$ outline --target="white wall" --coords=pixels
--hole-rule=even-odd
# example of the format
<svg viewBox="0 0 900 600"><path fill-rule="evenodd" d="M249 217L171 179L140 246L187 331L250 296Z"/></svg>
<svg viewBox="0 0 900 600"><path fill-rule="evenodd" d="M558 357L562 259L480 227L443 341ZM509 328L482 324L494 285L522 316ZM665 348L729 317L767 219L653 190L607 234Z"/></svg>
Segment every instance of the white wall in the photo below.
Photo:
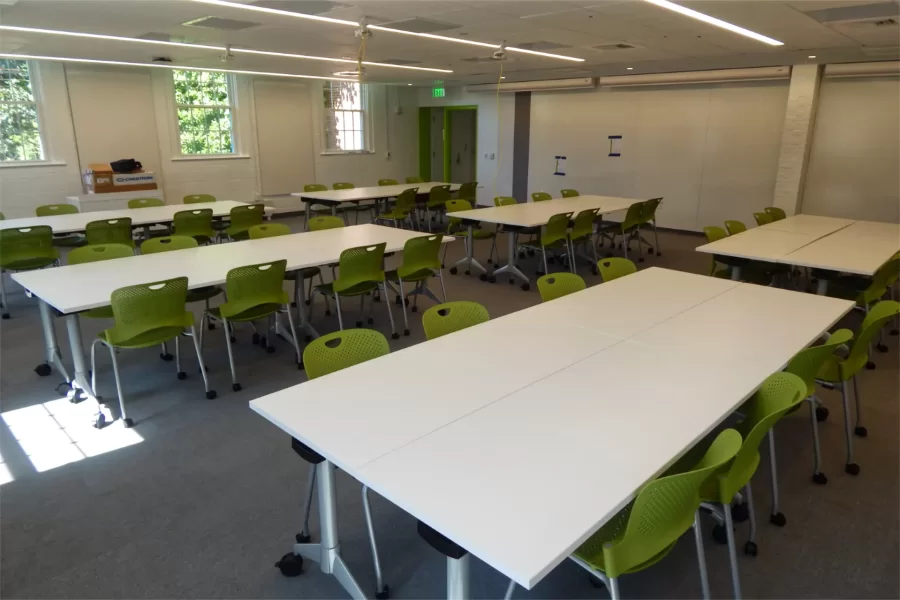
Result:
<svg viewBox="0 0 900 600"><path fill-rule="evenodd" d="M558 197L560 188L574 188L581 192L640 198L664 197L659 214L660 226L695 231L731 218L753 223L752 213L771 204L788 87L786 82L686 86L626 88L603 88L589 91L532 93L529 192L546 191ZM621 157L610 157L608 135L623 135ZM554 176L556 155L566 156L566 176Z"/></svg>
<svg viewBox="0 0 900 600"><path fill-rule="evenodd" d="M801 209L805 213L879 221L900 222L900 111L900 81L896 78L826 78L821 85L805 187Z"/></svg>

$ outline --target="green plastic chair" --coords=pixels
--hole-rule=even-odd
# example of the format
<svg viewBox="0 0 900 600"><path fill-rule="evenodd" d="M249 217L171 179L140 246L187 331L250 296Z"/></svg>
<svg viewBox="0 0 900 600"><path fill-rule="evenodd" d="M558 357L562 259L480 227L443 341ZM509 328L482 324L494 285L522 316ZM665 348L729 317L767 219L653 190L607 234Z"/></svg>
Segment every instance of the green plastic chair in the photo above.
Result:
<svg viewBox="0 0 900 600"><path fill-rule="evenodd" d="M0 220L4 220L6 219L4 213L0 212Z"/></svg>
<svg viewBox="0 0 900 600"><path fill-rule="evenodd" d="M195 194L191 195L187 195L183 197L183 203L185 204L208 203L217 201L216 197L212 195L208 194Z"/></svg>
<svg viewBox="0 0 900 600"><path fill-rule="evenodd" d="M739 258L714 254L711 258L711 266L710 275L718 278L731 279L731 267L736 266L741 267L742 281L760 284L761 285L768 285L771 281L771 274L765 272L765 271L753 268L751 261ZM714 226L708 226L703 228L704 233L708 243L720 240L729 236L723 228ZM722 269L717 268L719 264L724 265Z"/></svg>
<svg viewBox="0 0 900 600"><path fill-rule="evenodd" d="M764 213L753 213L754 218L758 226L765 225L770 223L774 221L773 217L767 213L763 212Z"/></svg>
<svg viewBox="0 0 900 600"><path fill-rule="evenodd" d="M782 220L786 218L786 214L784 210L780 208L776 207L766 207L764 210L768 215L772 217L773 221Z"/></svg>
<svg viewBox="0 0 900 600"><path fill-rule="evenodd" d="M699 517L700 497L699 492L702 485L731 462L741 447L741 435L733 429L727 429L718 434L699 462L688 471L664 476L647 483L637 492L637 497L574 551L570 558L605 584L613 599L619 598L618 578L624 575L641 571L657 563L667 555L687 531L693 529L703 598L710 597L703 540Z"/></svg>
<svg viewBox="0 0 900 600"><path fill-rule="evenodd" d="M442 264L439 255L443 235L439 234L411 238L405 242L403 252L403 261L400 267L385 273L387 284L396 295L396 300L403 307L404 327L404 335L410 335L406 308L409 296L415 296L411 312L418 312L417 301L419 296L423 295L438 303L446 302L447 298L443 279ZM438 298L429 287L428 280L435 276L439 277L443 299ZM408 293L404 293L403 283L414 283L415 287Z"/></svg>
<svg viewBox="0 0 900 600"><path fill-rule="evenodd" d="M548 193L544 192L535 192L531 194L532 202L536 202L552 200L552 196Z"/></svg>
<svg viewBox="0 0 900 600"><path fill-rule="evenodd" d="M845 439L847 455L845 471L852 475L857 475L860 470L859 465L854 462L850 421L848 382L852 382L856 413L854 433L861 437L867 437L867 429L861 425L861 417L860 400L857 381L857 376L863 368L869 366L870 346L872 341L885 325L900 313L900 302L885 300L879 302L869 311L844 356L837 353L830 355L819 370L816 377L818 383L829 389L836 389L840 386L844 416Z"/></svg>
<svg viewBox="0 0 900 600"><path fill-rule="evenodd" d="M405 182L405 183L410 184L415 184L424 183L423 179L419 177L406 177Z"/></svg>
<svg viewBox="0 0 900 600"><path fill-rule="evenodd" d="M51 204L47 205L44 205L37 207L35 212L37 217L43 217L70 214L75 214L79 213L79 209L75 205L67 204Z"/></svg>
<svg viewBox="0 0 900 600"><path fill-rule="evenodd" d="M878 269L871 278L852 275L844 275L833 278L828 290L828 294L856 301L856 308L868 314L874 304L889 295L893 299L893 288L900 274L900 256L895 255ZM879 334L879 339L875 346L880 352L887 352L888 348L884 339L884 329L880 329ZM872 357L872 348L870 343L869 353Z"/></svg>
<svg viewBox="0 0 900 600"><path fill-rule="evenodd" d="M517 204L517 200L515 198L508 196L498 196L494 198L494 205L497 207L503 206L507 206Z"/></svg>
<svg viewBox="0 0 900 600"><path fill-rule="evenodd" d="M599 272L602 278L604 283L632 274L637 272L637 267L633 262L624 258L612 257L598 261L597 266Z"/></svg>
<svg viewBox="0 0 900 600"><path fill-rule="evenodd" d="M198 209L200 208L175 212L173 219L173 229L174 235L193 237L199 244L207 244L218 235L212 226L213 218L213 213L212 209L206 208Z"/></svg>
<svg viewBox="0 0 900 600"><path fill-rule="evenodd" d="M122 420L125 427L133 427L133 421L127 416L115 349L140 349L175 340L175 363L178 380L186 379L187 373L181 370L179 339L186 329L190 331L208 399L216 398L215 390L210 390L200 344L198 340L193 314L185 309L188 281L185 276L173 279L120 288L111 293L111 301L114 323L112 327L101 332L91 345L91 388L97 392L95 349L98 343L105 345L110 352Z"/></svg>
<svg viewBox="0 0 900 600"><path fill-rule="evenodd" d="M8 229L0 230L0 309L3 319L10 319L10 314L8 310L9 306L6 296L3 273L8 272L34 270L58 264L59 254L57 249L53 245L53 235L51 226L35 226L30 228Z"/></svg>
<svg viewBox="0 0 900 600"><path fill-rule="evenodd" d="M744 232L747 228L743 222L736 220L726 220L725 225L728 235L733 235Z"/></svg>
<svg viewBox="0 0 900 600"><path fill-rule="evenodd" d="M109 260L134 256L134 249L124 244L96 244L73 249L67 254L67 265L74 265ZM105 306L83 311L78 315L90 318L113 318L112 306Z"/></svg>
<svg viewBox="0 0 900 600"><path fill-rule="evenodd" d="M316 286L315 290L326 297L333 297L336 304L340 330L344 329L340 297L360 297L360 319L356 323L357 327L363 327L363 320L365 296L379 290L386 296L385 273L383 269L384 252L387 243L382 243L346 249L340 253L338 277L331 282ZM394 322L390 303L385 301L391 325L393 339L399 338ZM368 324L374 323L373 313L374 302L370 301Z"/></svg>
<svg viewBox="0 0 900 600"><path fill-rule="evenodd" d="M713 531L713 537L718 541L726 540L729 552L734 598L742 598L735 545L734 525L731 503L743 488L750 522L749 538L744 547L745 554L754 556L758 553L755 540L756 524L751 485L751 480L760 462L759 447L764 437L779 420L805 398L807 387L801 378L791 373L781 372L769 376L749 401L740 409L745 418L735 427L742 434L743 442L733 461L728 469L707 480L701 488L700 494L704 508L708 509L719 523Z"/></svg>
<svg viewBox="0 0 900 600"><path fill-rule="evenodd" d="M359 224L359 212L370 212L374 210L374 204L363 204L358 202L355 202L344 205L340 208L341 212L345 214L349 212L355 213L355 224ZM333 184L332 188L335 190L340 190L355 189L355 184L348 182L338 182Z"/></svg>
<svg viewBox="0 0 900 600"><path fill-rule="evenodd" d="M136 198L128 201L128 209L138 209L143 208L164 206L165 204L163 200L158 198Z"/></svg>
<svg viewBox="0 0 900 600"><path fill-rule="evenodd" d="M398 181L395 179L385 178L387 179L379 179L378 181L378 185L381 186L387 186L398 185Z"/></svg>
<svg viewBox="0 0 900 600"><path fill-rule="evenodd" d="M440 304L432 307L423 313L423 326L427 341L473 326L486 322L490 319L487 309L482 305L475 302L465 301L457 301Z"/></svg>
<svg viewBox="0 0 900 600"><path fill-rule="evenodd" d="M643 218L644 206L644 202L638 202L631 205L627 210L624 220L620 223L616 223L612 222L601 225L599 229L600 233L608 235L611 239L614 246L617 235L620 239L620 242L624 252L624 256L627 260L630 245L633 240L637 240L639 253L638 262L643 262L643 247L644 241L640 234L640 228Z"/></svg>
<svg viewBox="0 0 900 600"><path fill-rule="evenodd" d="M290 341L296 353L296 361L299 368L303 368L301 352L293 317L290 308L290 296L282 289L287 260L283 259L270 262L239 267L230 270L226 276L226 302L205 311L203 319L222 322L225 334L233 391L239 391L243 388L237 379L232 347L235 323L251 323L254 329L254 341L271 353L275 351L271 342L276 336L270 334L273 324L277 330L280 324L279 317L282 312L287 313L291 337ZM266 318L267 324L264 335L259 335L255 322Z"/></svg>
<svg viewBox="0 0 900 600"><path fill-rule="evenodd" d="M484 228L479 225L472 228L472 236L473 240L481 240L492 239L488 263L499 264L499 254L496 247L496 231ZM463 219L456 217L448 217L448 224L446 232L449 235L462 237L468 254L468 225ZM446 201L444 205L447 214L451 213L468 211L474 209L468 200L462 199L452 199ZM446 254L449 246L445 246L443 260L446 261ZM456 273L455 267L450 269L452 274ZM495 252L497 258L494 262Z"/></svg>
<svg viewBox="0 0 900 600"><path fill-rule="evenodd" d="M413 215L415 211L418 188L410 188L405 190L398 196L395 204L392 209L377 216L376 221L388 221L392 223L394 227L399 228L403 221L409 221L410 228L414 228L413 219Z"/></svg>
<svg viewBox="0 0 900 600"><path fill-rule="evenodd" d="M233 240L244 240L249 238L249 230L251 226L262 224L265 214L265 206L262 204L252 204L234 207L230 210L230 218L231 224L225 231L229 238Z"/></svg>
<svg viewBox="0 0 900 600"><path fill-rule="evenodd" d="M702 228L708 244L728 237L727 233L723 228L715 226L707 226ZM728 279L730 278L730 266L726 265L724 269L718 269L719 257L713 254L711 260L710 276Z"/></svg>
<svg viewBox="0 0 900 600"><path fill-rule="evenodd" d="M541 251L543 260L544 272L538 271L538 276L549 273L547 255L547 250L564 250L565 256L569 261L570 268L574 267L574 260L571 254L568 242L568 229L573 213L567 212L554 215L549 219L547 224L543 226L537 240L524 242L523 246Z"/></svg>
<svg viewBox="0 0 900 600"><path fill-rule="evenodd" d="M321 184L305 184L304 187L304 192L311 192L328 191L328 186Z"/></svg>
<svg viewBox="0 0 900 600"><path fill-rule="evenodd" d="M344 227L345 225L344 221L339 217L328 215L323 216L318 216L309 220L309 231L320 231L324 230Z"/></svg>
<svg viewBox="0 0 900 600"><path fill-rule="evenodd" d="M320 283L324 283L320 267L314 266L286 272L285 280L294 281L294 303L298 305L298 319L300 319L299 310L299 303L304 302L308 305L310 301L313 286L312 279L318 275ZM268 223L261 225L256 225L250 228L249 233L250 240L289 235L293 232L288 225L278 223ZM343 222L339 217L323 216L314 219L331 220L337 224L330 227L320 227L320 220L315 226L311 227L311 231L345 226ZM309 279L309 293L300 285L304 282Z"/></svg>
<svg viewBox="0 0 900 600"><path fill-rule="evenodd" d="M569 241L573 263L572 264L573 273L577 271L577 260L579 256L588 261L592 268L592 272L596 274L596 264L598 260L594 236L594 223L598 213L598 209L587 209L576 214L569 232ZM576 253L576 246L588 246L592 252L592 257L588 256L584 252Z"/></svg>
<svg viewBox="0 0 900 600"><path fill-rule="evenodd" d="M266 223L268 224L254 225L248 231L249 239L253 240L292 234L289 226L279 223Z"/></svg>
<svg viewBox="0 0 900 600"><path fill-rule="evenodd" d="M586 289L586 285L583 278L577 274L564 272L544 275L537 280L537 285L542 301L546 302Z"/></svg>
<svg viewBox="0 0 900 600"><path fill-rule="evenodd" d="M567 198L576 197L580 195L578 191L573 189L562 189L561 194L563 198Z"/></svg>
<svg viewBox="0 0 900 600"><path fill-rule="evenodd" d="M86 225L85 232L88 245L101 244L123 244L134 248L134 241L132 237L132 220L128 217L90 222Z"/></svg>
<svg viewBox="0 0 900 600"><path fill-rule="evenodd" d="M499 225L497 233L507 233L516 236L516 241L515 241L517 252L520 252L518 241L518 236L522 234L536 236L540 234L540 227L521 227L505 225ZM514 197L506 196L498 196L494 198L494 204L496 207L513 205L519 203ZM533 254L534 251L532 247L530 250Z"/></svg>
<svg viewBox="0 0 900 600"><path fill-rule="evenodd" d="M656 214L659 206L664 198L659 197L650 199L642 203L642 209L640 219L641 223L641 227L648 225L652 228L654 237L654 243L652 246L645 238L644 242L648 244L648 253L653 254L655 248L656 256L661 256L658 236Z"/></svg>
<svg viewBox="0 0 900 600"><path fill-rule="evenodd" d="M478 182L466 182L461 185L457 193L457 198L460 199L466 200L473 204L476 204L477 190Z"/></svg>
<svg viewBox="0 0 900 600"><path fill-rule="evenodd" d="M429 232L432 231L432 212L435 212L434 217L439 217L441 212L445 210L445 205L451 198L450 185L438 185L431 188L428 198L425 204L425 215L428 226Z"/></svg>
<svg viewBox="0 0 900 600"><path fill-rule="evenodd" d="M355 185L353 183L345 182L338 182L333 184L333 189L336 190L355 189Z"/></svg>
<svg viewBox="0 0 900 600"><path fill-rule="evenodd" d="M143 255L195 248L199 246L198 241L193 237L182 235L174 235L148 239L141 244L140 248ZM206 311L210 308L209 301L223 292L222 287L213 285L195 288L187 290L186 303L204 302ZM216 328L213 323L209 322L206 327L211 330ZM167 348L163 347L163 355L168 355Z"/></svg>

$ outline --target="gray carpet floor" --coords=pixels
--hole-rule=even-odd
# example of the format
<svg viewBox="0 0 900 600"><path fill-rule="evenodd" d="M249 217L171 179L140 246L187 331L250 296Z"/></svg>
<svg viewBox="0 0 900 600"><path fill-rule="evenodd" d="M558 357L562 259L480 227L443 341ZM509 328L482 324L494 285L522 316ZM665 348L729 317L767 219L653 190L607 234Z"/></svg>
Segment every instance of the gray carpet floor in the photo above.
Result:
<svg viewBox="0 0 900 600"><path fill-rule="evenodd" d="M184 354L188 380L177 381L173 364L160 361L157 349L121 352L120 361L130 415L137 425L127 432L115 424L98 433L87 426L92 409L87 402L72 406L52 389L59 377L39 378L31 370L42 358L42 339L36 302L11 283L11 320L2 322L0 454L11 481L0 486L0 595L8 598L346 598L338 583L307 562L303 576L285 579L272 564L290 548L299 523L308 466L291 451L289 437L249 410L249 400L303 381L286 342L269 355L250 343L250 329L238 330L236 353L243 392L231 392L222 329L210 332L205 354L218 399L206 400L190 347ZM776 428L782 504L788 523L783 529L768 523L770 504L766 453L753 484L759 525L757 557L739 556L744 593L747 598L897 598L899 593L898 502L898 337L889 337L889 353L876 355L877 368L860 376L863 416L870 436L855 440L861 474L855 478L843 472L843 439L839 395L822 391L832 416L820 426L827 486L813 484L810 431L805 409L786 418ZM373 507L385 576L395 598L440 598L445 594L445 560L416 535L414 518L374 494ZM687 535L667 558L644 572L622 578L622 597L693 598L700 594L692 539ZM365 590L375 591L358 483L339 472L338 502L343 554ZM449 298L479 301L496 317L539 303L538 295L501 282L491 285L461 274L446 277ZM606 598L607 591L594 588L585 573L572 562L564 562L532 590L517 589L515 598ZM701 273L708 269L708 258L693 251L702 238L686 234L662 233L663 255L643 263ZM709 540L713 522L706 519L707 558L714 597L731 596L726 548ZM477 559L473 561L472 594L474 598L502 598L507 583L504 577ZM464 357L447 356L447 366L434 365L434 385L446 385L449 376L463 394L466 385ZM99 394L116 397L108 355L99 355ZM412 335L390 343L394 350L424 341L419 314L410 314ZM322 332L337 329L335 318L323 318L321 308L315 324ZM376 328L388 332L384 304L376 304ZM84 339L90 341L103 324L84 319ZM535 473L534 485L553 485L547 473ZM580 270L591 286L600 282L583 264ZM451 246L448 263L462 254L462 243ZM61 320L56 326L64 349L68 344ZM749 527L739 524L737 541L742 545ZM855 329L861 319L853 314L845 323ZM532 274L537 261L530 258L523 264ZM356 304L347 304L349 318L355 320ZM722 343L740 343L723 332ZM486 257L487 245L478 246L478 256Z"/></svg>

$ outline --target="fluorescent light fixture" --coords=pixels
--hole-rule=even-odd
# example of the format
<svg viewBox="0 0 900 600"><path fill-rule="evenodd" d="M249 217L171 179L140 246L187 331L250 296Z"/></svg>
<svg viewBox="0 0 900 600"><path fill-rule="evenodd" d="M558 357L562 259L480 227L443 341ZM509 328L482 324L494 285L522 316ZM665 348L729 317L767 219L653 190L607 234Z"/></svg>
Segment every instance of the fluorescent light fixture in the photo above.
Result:
<svg viewBox="0 0 900 600"><path fill-rule="evenodd" d="M275 15L286 16L350 26L356 27L360 26L357 22L340 19L276 9L263 7L247 4L238 4L221 0L192 0L195 2L206 4L253 11Z"/></svg>
<svg viewBox="0 0 900 600"><path fill-rule="evenodd" d="M633 70L633 67L627 67L626 70Z"/></svg>
<svg viewBox="0 0 900 600"><path fill-rule="evenodd" d="M576 62L584 62L585 59L544 52L530 50L509 46L505 48L509 51L545 57L561 59Z"/></svg>
<svg viewBox="0 0 900 600"><path fill-rule="evenodd" d="M267 51L201 44L155 40L87 33L14 26L0 25L0 30L17 31L21 32L67 36L93 39L158 45L219 51L229 51L235 54L247 54L342 63L357 64L356 60ZM432 72L452 73L452 70L435 68L400 65L368 61L363 61L364 65Z"/></svg>
<svg viewBox="0 0 900 600"><path fill-rule="evenodd" d="M815 59L816 57L816 55L809 55L808 58L811 59Z"/></svg>
<svg viewBox="0 0 900 600"><path fill-rule="evenodd" d="M28 60L51 61L91 64L103 64L107 65L156 68L176 70L218 72L224 73L257 75L277 77L326 80L357 81L354 79L336 77L270 72L198 67L169 64L160 64L78 58L4 53L0 53L0 58L5 58L17 60Z"/></svg>
<svg viewBox="0 0 900 600"><path fill-rule="evenodd" d="M447 36L442 36L433 34L414 32L396 29L375 25L368 25L368 29L389 32L436 40L447 41L476 46L490 48L500 48L499 44L488 43L471 40L454 38Z"/></svg>
<svg viewBox="0 0 900 600"><path fill-rule="evenodd" d="M783 46L783 42L768 37L705 14L699 12L685 7L668 0L643 0L652 4L704 22L756 40L772 46Z"/></svg>

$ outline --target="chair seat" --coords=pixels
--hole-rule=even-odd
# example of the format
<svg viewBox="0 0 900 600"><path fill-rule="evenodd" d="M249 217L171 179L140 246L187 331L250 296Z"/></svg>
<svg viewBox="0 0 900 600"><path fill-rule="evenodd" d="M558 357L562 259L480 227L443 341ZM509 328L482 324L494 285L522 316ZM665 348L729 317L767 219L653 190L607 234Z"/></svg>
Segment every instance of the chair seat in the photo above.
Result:
<svg viewBox="0 0 900 600"><path fill-rule="evenodd" d="M53 246L70 248L81 247L87 245L87 239L82 235L74 234L76 235L66 235L54 236L52 240Z"/></svg>
<svg viewBox="0 0 900 600"><path fill-rule="evenodd" d="M564 248L568 242L564 239L559 239L545 246L538 240L530 240L522 242L518 245L539 249L543 248L547 249L551 249Z"/></svg>
<svg viewBox="0 0 900 600"><path fill-rule="evenodd" d="M408 218L410 212L406 211L402 211L395 210L379 214L379 219L402 220Z"/></svg>
<svg viewBox="0 0 900 600"><path fill-rule="evenodd" d="M99 332L98 337L108 344L118 348L138 349L157 345L170 340L182 334L184 327L180 326L168 326L151 330L124 341L120 341L114 344L110 343L106 335L107 331Z"/></svg>
<svg viewBox="0 0 900 600"><path fill-rule="evenodd" d="M221 232L227 230L231 225L230 221L226 220L213 220L212 225L213 230L217 232Z"/></svg>
<svg viewBox="0 0 900 600"><path fill-rule="evenodd" d="M403 282L417 282L425 280L435 275L434 271L431 269L422 269L409 274L403 278ZM385 277L390 281L397 283L399 283L399 279L398 270L392 270L385 273Z"/></svg>
<svg viewBox="0 0 900 600"><path fill-rule="evenodd" d="M340 296L355 296L375 291L378 287L380 282L362 282L340 292ZM322 293L326 293L330 295L334 295L333 282L327 282L316 286L316 289Z"/></svg>
<svg viewBox="0 0 900 600"><path fill-rule="evenodd" d="M478 228L473 228L472 235L473 239L479 240L490 239L496 236L496 232L490 230ZM452 235L462 237L466 237L468 233L467 229L462 229L449 234Z"/></svg>
<svg viewBox="0 0 900 600"><path fill-rule="evenodd" d="M255 321L266 317L279 311L282 305L274 304L262 304L246 310L238 314L227 317L228 321L235 322L240 322ZM209 308L209 314L219 319L222 318L220 306Z"/></svg>
<svg viewBox="0 0 900 600"><path fill-rule="evenodd" d="M90 318L103 318L110 319L114 318L113 312L111 306L105 307L100 307L92 309L79 313L79 316Z"/></svg>
<svg viewBox="0 0 900 600"><path fill-rule="evenodd" d="M34 258L0 262L0 268L7 270L16 271L32 270L46 267L55 263L59 259L55 257L38 257Z"/></svg>
<svg viewBox="0 0 900 600"><path fill-rule="evenodd" d="M186 302L190 303L200 301L204 301L212 298L222 293L222 288L218 286L208 286L186 291Z"/></svg>
<svg viewBox="0 0 900 600"><path fill-rule="evenodd" d="M308 267L286 273L284 279L293 281L302 276L303 279L309 279L318 275L322 272L319 267Z"/></svg>

